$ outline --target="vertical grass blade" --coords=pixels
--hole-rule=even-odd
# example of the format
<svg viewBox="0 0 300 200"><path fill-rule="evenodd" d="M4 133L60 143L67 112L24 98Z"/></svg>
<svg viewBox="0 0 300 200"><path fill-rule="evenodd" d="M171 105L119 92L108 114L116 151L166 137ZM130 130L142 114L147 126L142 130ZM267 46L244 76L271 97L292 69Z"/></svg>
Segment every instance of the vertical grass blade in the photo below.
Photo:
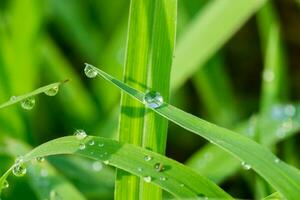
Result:
<svg viewBox="0 0 300 200"><path fill-rule="evenodd" d="M237 31L242 24L266 2L266 0L251 0L235 1L233 4L232 0L215 0L209 2L190 24L182 35L178 43L171 75L171 86L173 90L179 87L192 75L197 71L198 67L202 66L233 34Z"/></svg>
<svg viewBox="0 0 300 200"><path fill-rule="evenodd" d="M143 1L135 0L131 0L129 18L127 42L125 62L124 82L137 89L144 91L146 90L147 80L148 63L150 52L150 48L151 42L150 37L152 25L153 7L154 4L149 0ZM140 104L126 94L122 93L121 100L121 113L119 125L119 141L134 144L142 147L142 140L144 125L144 118L145 110L144 106ZM121 170L117 170L116 180L115 197L116 200L121 199L139 199L139 178Z"/></svg>
<svg viewBox="0 0 300 200"><path fill-rule="evenodd" d="M151 58L150 62L151 66L151 73L150 80L148 80L148 84L151 90L159 92L167 103L169 101L170 85L170 75L175 43L176 26L177 8L177 0L152 0L153 4L155 1L154 14L154 20L152 30L160 30L158 31L153 31L152 34ZM166 146L168 121L160 116L156 115L152 110L148 110L145 120L145 126L143 138L143 147L159 153L164 154ZM140 198L146 200L156 199L159 200L162 196L162 190L156 186L142 181L141 184L141 193Z"/></svg>

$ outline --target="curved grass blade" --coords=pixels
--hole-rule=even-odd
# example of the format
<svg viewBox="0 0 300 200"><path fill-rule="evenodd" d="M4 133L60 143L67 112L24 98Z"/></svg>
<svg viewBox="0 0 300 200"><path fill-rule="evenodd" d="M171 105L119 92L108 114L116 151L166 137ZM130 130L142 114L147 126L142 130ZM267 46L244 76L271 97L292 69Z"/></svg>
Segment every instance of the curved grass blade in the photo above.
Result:
<svg viewBox="0 0 300 200"><path fill-rule="evenodd" d="M64 81L50 84L46 86L44 86L33 91L29 93L23 95L17 96L15 96L8 101L0 105L0 109L4 108L17 103L21 102L21 101L33 96L43 93L44 93L50 90L50 89L58 87L63 84L67 82L69 80L66 80Z"/></svg>
<svg viewBox="0 0 300 200"><path fill-rule="evenodd" d="M208 179L200 175L183 165L173 160L154 152L129 144L123 144L113 140L99 137L88 136L83 140L79 140L74 136L67 136L47 142L34 149L24 156L24 162L30 161L38 157L42 157L61 154L73 154L82 156L101 161L106 164L119 168L142 178L147 181L159 186L179 198L192 198L194 199L205 196L209 198L230 199L233 198ZM163 167L160 171L155 168L157 163L161 163ZM0 180L4 180L10 172L9 170Z"/></svg>
<svg viewBox="0 0 300 200"><path fill-rule="evenodd" d="M168 119L178 125L204 138L240 159L242 161L248 164L271 185L284 196L289 199L297 199L300 195L300 174L298 170L281 161L266 148L260 145L254 141L244 136L227 129L218 126L196 117L164 102L160 107L153 110L160 115ZM129 94L134 98L144 104L144 98L145 94L134 89L95 67L93 68L98 72L100 76L112 83L123 91Z"/></svg>
<svg viewBox="0 0 300 200"><path fill-rule="evenodd" d="M35 192L39 199L49 199L50 193L55 191L56 195L63 199L74 199L83 200L85 199L83 195L67 180L52 167L49 163L45 161L40 163L40 162L33 161L33 163L29 164L27 168L27 179L32 188ZM3 142L4 149L6 154L14 158L27 152L30 151L30 147L24 143L18 141L12 138L5 137L1 137L1 143ZM6 172L0 179L0 187L6 179L8 175ZM10 173L12 168L7 171Z"/></svg>

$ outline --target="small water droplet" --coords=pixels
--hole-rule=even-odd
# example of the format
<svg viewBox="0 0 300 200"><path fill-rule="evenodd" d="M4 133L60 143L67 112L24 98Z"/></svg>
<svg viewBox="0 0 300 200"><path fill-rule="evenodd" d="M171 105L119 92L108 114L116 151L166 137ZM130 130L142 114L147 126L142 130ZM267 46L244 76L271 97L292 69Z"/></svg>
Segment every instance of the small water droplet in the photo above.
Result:
<svg viewBox="0 0 300 200"><path fill-rule="evenodd" d="M52 88L51 88L48 90L44 92L47 96L54 96L58 93L59 89L59 88L60 87L56 86Z"/></svg>
<svg viewBox="0 0 300 200"><path fill-rule="evenodd" d="M84 150L86 147L87 146L83 143L81 143L80 142L79 147L80 150Z"/></svg>
<svg viewBox="0 0 300 200"><path fill-rule="evenodd" d="M7 180L4 180L2 187L2 189L5 189L9 187L9 184Z"/></svg>
<svg viewBox="0 0 300 200"><path fill-rule="evenodd" d="M251 169L251 165L247 164L246 162L242 162L242 167L246 170L247 170Z"/></svg>
<svg viewBox="0 0 300 200"><path fill-rule="evenodd" d="M51 190L50 193L50 200L61 200L61 198L58 193L54 190Z"/></svg>
<svg viewBox="0 0 300 200"><path fill-rule="evenodd" d="M104 151L104 155L107 155L109 153L105 152Z"/></svg>
<svg viewBox="0 0 300 200"><path fill-rule="evenodd" d="M151 108L159 108L163 103L163 98L159 92L151 91L146 93L144 99L144 103Z"/></svg>
<svg viewBox="0 0 300 200"><path fill-rule="evenodd" d="M11 96L10 99L10 101L14 101L18 98L15 96Z"/></svg>
<svg viewBox="0 0 300 200"><path fill-rule="evenodd" d="M165 168L163 164L161 163L156 163L154 166L155 170L159 172L165 171L164 170Z"/></svg>
<svg viewBox="0 0 300 200"><path fill-rule="evenodd" d="M93 66L87 63L85 63L85 67L84 71L86 76L89 78L95 78L98 74L98 73Z"/></svg>
<svg viewBox="0 0 300 200"><path fill-rule="evenodd" d="M180 187L185 187L185 185L184 184L180 184Z"/></svg>
<svg viewBox="0 0 300 200"><path fill-rule="evenodd" d="M32 107L34 107L36 102L34 97L30 97L22 101L21 102L21 107L26 110L30 110L34 108Z"/></svg>
<svg viewBox="0 0 300 200"><path fill-rule="evenodd" d="M144 179L143 180L148 183L150 183L152 180L151 176L146 176L142 178Z"/></svg>
<svg viewBox="0 0 300 200"><path fill-rule="evenodd" d="M267 69L263 71L263 80L267 82L271 82L275 79L275 75L273 71L274 70L268 69Z"/></svg>
<svg viewBox="0 0 300 200"><path fill-rule="evenodd" d="M278 159L277 157L274 161L275 163L279 163L280 161L279 157Z"/></svg>
<svg viewBox="0 0 300 200"><path fill-rule="evenodd" d="M37 157L36 160L37 162L41 162L40 163L45 161L45 158L43 157Z"/></svg>
<svg viewBox="0 0 300 200"><path fill-rule="evenodd" d="M82 140L86 138L87 136L86 132L83 130L76 130L74 133L74 137L75 135L78 140Z"/></svg>
<svg viewBox="0 0 300 200"><path fill-rule="evenodd" d="M24 160L24 157L20 155L21 156L17 156L17 158L15 160L15 164L22 164Z"/></svg>
<svg viewBox="0 0 300 200"><path fill-rule="evenodd" d="M165 177L159 177L159 180L162 181L166 181L168 179Z"/></svg>
<svg viewBox="0 0 300 200"><path fill-rule="evenodd" d="M109 160L107 160L103 161L104 164L107 165L109 164Z"/></svg>
<svg viewBox="0 0 300 200"><path fill-rule="evenodd" d="M147 154L144 158L145 161L149 161L152 160L152 157L148 155Z"/></svg>
<svg viewBox="0 0 300 200"><path fill-rule="evenodd" d="M98 146L100 147L104 147L104 144L103 143L99 143Z"/></svg>
<svg viewBox="0 0 300 200"><path fill-rule="evenodd" d="M96 162L93 162L92 167L93 170L97 172L101 171L103 167L102 163L98 161L94 161Z"/></svg>
<svg viewBox="0 0 300 200"><path fill-rule="evenodd" d="M24 176L27 172L27 170L25 166L23 165L25 164L15 164L15 165L12 170L13 174L18 177L20 177Z"/></svg>
<svg viewBox="0 0 300 200"><path fill-rule="evenodd" d="M89 140L89 145L92 146L96 143L94 142L96 141L92 140L90 142Z"/></svg>
<svg viewBox="0 0 300 200"><path fill-rule="evenodd" d="M287 116L292 117L295 115L296 111L296 109L294 105L290 104L288 106L287 104L284 108L284 112Z"/></svg>
<svg viewBox="0 0 300 200"><path fill-rule="evenodd" d="M139 167L137 168L138 172L142 172L143 170L143 168Z"/></svg>

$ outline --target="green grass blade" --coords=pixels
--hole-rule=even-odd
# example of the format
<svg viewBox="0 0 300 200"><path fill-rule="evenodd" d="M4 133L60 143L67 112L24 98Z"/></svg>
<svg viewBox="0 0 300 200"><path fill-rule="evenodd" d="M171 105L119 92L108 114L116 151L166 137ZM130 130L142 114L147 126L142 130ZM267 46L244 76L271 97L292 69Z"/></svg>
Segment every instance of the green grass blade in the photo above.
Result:
<svg viewBox="0 0 300 200"><path fill-rule="evenodd" d="M281 161L277 162L278 158L274 155L266 148L260 145L251 139L229 130L210 123L183 111L167 103L163 103L159 108L153 110L160 115L166 118L180 126L210 141L214 144L222 148L238 158L242 161L248 164L271 185L288 199L297 199L300 194L300 175L299 171L292 167ZM93 68L99 72L99 75L112 83L123 91L129 94L134 98L144 104L144 96L145 94L136 90L96 68Z"/></svg>
<svg viewBox="0 0 300 200"><path fill-rule="evenodd" d="M201 196L207 196L208 198L229 199L233 198L212 182L183 165L175 161L157 153L129 144L123 144L113 140L99 137L89 136L83 140L79 140L74 136L69 136L67 137L59 138L43 144L34 149L24 156L24 163L39 157L43 157L51 155L64 154L73 154L82 156L101 161L112 166L125 170L137 176L141 177L162 188L169 192L178 198L190 198L195 199ZM157 171L154 166L157 163L162 163L164 167L163 171ZM4 180L10 172L8 171L0 180ZM81 150L78 148L84 144L85 148ZM149 161L145 161L145 157L150 157Z"/></svg>
<svg viewBox="0 0 300 200"><path fill-rule="evenodd" d="M49 199L50 193L55 191L56 195L63 199L72 199L85 200L84 196L65 178L54 169L47 161L40 163L36 161L33 161L33 164L30 164L27 169L27 179L29 183L39 199ZM5 137L1 137L1 147L3 144L4 150L5 148L5 153L14 158L27 152L31 149L28 145L21 142L12 138ZM7 174L0 178L0 185L2 185L1 181L6 180Z"/></svg>
<svg viewBox="0 0 300 200"><path fill-rule="evenodd" d="M8 101L2 104L0 104L0 109L2 109L4 108L20 102L36 95L47 92L48 91L51 89L58 87L59 88L62 84L66 82L67 81L61 81L63 82L59 82L47 85L37 89L29 93L23 94L25 95L15 96Z"/></svg>
<svg viewBox="0 0 300 200"><path fill-rule="evenodd" d="M201 66L237 31L245 21L263 5L267 0L246 0L233 2L230 0L215 0L209 2L198 15L195 20L193 20L182 35L178 42L177 48L171 74L171 86L172 90L178 88L190 77L195 73L200 66Z"/></svg>
<svg viewBox="0 0 300 200"><path fill-rule="evenodd" d="M147 83L148 60L150 60L150 52L151 36L150 31L153 21L153 3L150 1L144 1L132 0L130 4L129 19L126 53L125 58L125 68L123 78L124 82L140 90L145 91ZM144 125L144 120L145 110L144 106L131 99L127 94L122 93L121 100L121 112L119 124L119 141L134 144L142 147L142 140ZM139 186L140 182L138 178L124 171L117 169L115 193L115 199L139 199Z"/></svg>
<svg viewBox="0 0 300 200"><path fill-rule="evenodd" d="M133 87L143 91L153 88L163 94L168 101L169 87L170 73L175 42L176 22L176 0L168 1L156 1L149 0L145 1L131 0L130 12L126 58L125 64L124 81ZM150 111L146 114L144 106L131 99L127 94L122 94L121 106L121 112L119 136L119 140L123 142L127 142L139 145L160 153L164 153L166 140L167 126L167 121L159 116L155 115ZM158 188L143 182L141 184L141 190L140 192L138 179L120 171L117 173L116 194L115 199L122 198L134 199L139 197L143 199L152 198L157 199L161 199L161 190ZM151 31L157 29L161 31Z"/></svg>
<svg viewBox="0 0 300 200"><path fill-rule="evenodd" d="M151 60L149 61L151 64L151 77L147 86L153 90L157 91L163 96L165 101L169 102L170 84L170 75L175 43L175 39L177 16L177 0L150 0L154 6L154 18L152 30L160 30L158 31L152 31L151 42ZM143 147L159 153L164 154L166 149L167 133L168 121L160 116L149 110L148 111L144 121L145 125L143 137ZM140 198L145 200L150 199L148 200L156 199L158 200L162 198L162 192L159 188L147 183L143 182L141 184Z"/></svg>

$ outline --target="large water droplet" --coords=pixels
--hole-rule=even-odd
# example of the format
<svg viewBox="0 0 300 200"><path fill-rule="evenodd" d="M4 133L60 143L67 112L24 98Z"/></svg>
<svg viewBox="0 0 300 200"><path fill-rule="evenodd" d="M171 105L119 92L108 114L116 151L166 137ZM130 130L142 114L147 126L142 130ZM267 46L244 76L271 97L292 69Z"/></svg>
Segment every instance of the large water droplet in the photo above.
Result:
<svg viewBox="0 0 300 200"><path fill-rule="evenodd" d="M152 91L145 93L144 101L148 107L149 106L151 108L155 108L153 109L160 107L163 103L163 98L159 92Z"/></svg>
<svg viewBox="0 0 300 200"><path fill-rule="evenodd" d="M29 110L33 109L34 105L35 107L35 102L36 102L34 97L30 97L26 99L22 101L21 100L21 105L23 109Z"/></svg>
<svg viewBox="0 0 300 200"><path fill-rule="evenodd" d="M251 169L251 165L246 163L247 162L242 162L242 167L246 170L247 170Z"/></svg>
<svg viewBox="0 0 300 200"><path fill-rule="evenodd" d="M98 74L98 73L95 69L94 67L87 63L85 63L85 70L84 68L85 75L89 78L95 78Z"/></svg>
<svg viewBox="0 0 300 200"><path fill-rule="evenodd" d="M102 163L98 161L94 161L96 162L93 162L92 167L93 170L97 172L101 171L103 167Z"/></svg>
<svg viewBox="0 0 300 200"><path fill-rule="evenodd" d="M9 184L7 180L4 180L2 187L2 189L5 189L9 187Z"/></svg>
<svg viewBox="0 0 300 200"><path fill-rule="evenodd" d="M80 150L84 150L86 147L87 146L83 143L81 143L80 142L79 147Z"/></svg>
<svg viewBox="0 0 300 200"><path fill-rule="evenodd" d="M164 171L165 168L163 164L161 163L156 163L154 166L154 167L157 172L160 172Z"/></svg>
<svg viewBox="0 0 300 200"><path fill-rule="evenodd" d="M152 157L148 155L147 154L144 158L145 161L149 161L152 160Z"/></svg>
<svg viewBox="0 0 300 200"><path fill-rule="evenodd" d="M75 135L78 140L82 140L86 138L87 136L86 132L83 130L76 130L74 133L74 137Z"/></svg>
<svg viewBox="0 0 300 200"><path fill-rule="evenodd" d="M25 175L27 171L26 166L25 168L24 164L15 164L15 165L12 170L13 174L18 177L21 177Z"/></svg>
<svg viewBox="0 0 300 200"><path fill-rule="evenodd" d="M263 71L263 80L267 82L272 82L274 80L275 76L274 71L270 69L267 69Z"/></svg>
<svg viewBox="0 0 300 200"><path fill-rule="evenodd" d="M56 86L52 88L51 88L48 90L44 92L47 96L54 96L58 93L59 89L59 88L60 87Z"/></svg>
<svg viewBox="0 0 300 200"><path fill-rule="evenodd" d="M146 182L150 183L152 180L151 176L146 176L142 178L144 179L143 180Z"/></svg>

